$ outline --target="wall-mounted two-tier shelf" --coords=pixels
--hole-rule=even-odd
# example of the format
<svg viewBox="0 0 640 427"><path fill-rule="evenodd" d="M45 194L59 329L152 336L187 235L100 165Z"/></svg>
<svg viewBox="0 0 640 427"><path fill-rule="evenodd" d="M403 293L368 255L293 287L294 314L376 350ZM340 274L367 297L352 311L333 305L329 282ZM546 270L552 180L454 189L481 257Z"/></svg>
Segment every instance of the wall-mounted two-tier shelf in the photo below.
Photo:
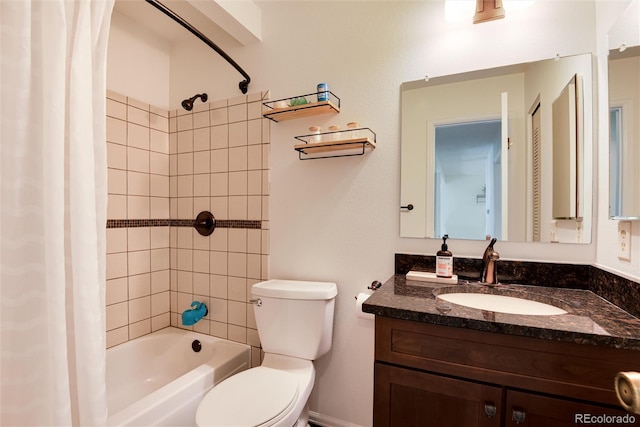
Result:
<svg viewBox="0 0 640 427"><path fill-rule="evenodd" d="M342 157L363 155L369 149L374 149L376 146L376 135L370 128L357 128L338 131L298 136L294 137L303 143L294 146L294 149L299 152L299 159L305 160L336 157Z"/></svg>
<svg viewBox="0 0 640 427"><path fill-rule="evenodd" d="M351 128L344 130L298 136L294 137L303 143L294 146L301 160L364 155L367 149L374 149L376 145L376 134L369 128ZM266 108L262 116L275 122L294 119L309 117L325 114L336 114L340 112L340 99L330 91L325 91L271 101L262 102Z"/></svg>
<svg viewBox="0 0 640 427"><path fill-rule="evenodd" d="M339 113L340 109L340 99L331 92L326 91L327 100L318 101L318 93L309 94L288 98L265 102L262 104L268 109L263 112L263 117L278 122L286 120L295 119L333 113Z"/></svg>

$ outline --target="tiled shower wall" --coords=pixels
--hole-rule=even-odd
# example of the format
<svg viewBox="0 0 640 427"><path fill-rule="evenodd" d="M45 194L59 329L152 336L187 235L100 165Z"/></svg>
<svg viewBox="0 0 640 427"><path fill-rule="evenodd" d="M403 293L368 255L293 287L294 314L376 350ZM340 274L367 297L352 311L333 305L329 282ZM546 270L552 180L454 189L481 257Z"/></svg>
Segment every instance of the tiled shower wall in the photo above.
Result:
<svg viewBox="0 0 640 427"><path fill-rule="evenodd" d="M268 277L268 200L269 122L261 117L263 94L253 94L205 104L198 101L192 111L181 110L166 112L110 91L107 101L107 127L109 182L107 285L107 345L112 346L170 325L181 327L180 315L194 300L206 302L210 313L190 329L215 336L252 345L254 365L259 363L259 341L252 307L249 303L251 285ZM203 237L187 224L203 210L211 211L217 220L213 235Z"/></svg>

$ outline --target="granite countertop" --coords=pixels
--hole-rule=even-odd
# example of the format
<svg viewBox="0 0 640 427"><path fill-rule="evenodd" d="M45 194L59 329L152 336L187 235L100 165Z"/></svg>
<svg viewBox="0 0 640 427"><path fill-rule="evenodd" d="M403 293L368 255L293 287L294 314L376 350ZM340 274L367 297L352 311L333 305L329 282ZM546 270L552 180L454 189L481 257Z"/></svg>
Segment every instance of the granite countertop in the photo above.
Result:
<svg viewBox="0 0 640 427"><path fill-rule="evenodd" d="M407 280L403 274L396 274L387 281L364 302L363 311L380 316L475 330L536 338L635 350L640 351L640 320L620 308L588 290L519 285L515 284L499 284L494 287L490 287L471 282L461 281L456 285ZM566 310L568 314L545 316L508 314L471 308L437 300L435 295L449 292L464 292L485 293L521 297L554 305Z"/></svg>

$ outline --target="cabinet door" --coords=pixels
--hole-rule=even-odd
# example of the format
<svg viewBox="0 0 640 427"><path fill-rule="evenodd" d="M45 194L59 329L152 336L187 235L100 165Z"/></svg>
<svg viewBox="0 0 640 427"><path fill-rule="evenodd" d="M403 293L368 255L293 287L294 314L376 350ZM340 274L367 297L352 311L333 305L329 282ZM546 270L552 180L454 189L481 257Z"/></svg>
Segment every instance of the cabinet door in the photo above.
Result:
<svg viewBox="0 0 640 427"><path fill-rule="evenodd" d="M502 388L408 369L376 363L375 368L374 426L379 427L473 427L477 426L488 427L501 425L501 404Z"/></svg>
<svg viewBox="0 0 640 427"><path fill-rule="evenodd" d="M620 409L614 409L609 407L585 403L564 399L511 390L507 390L505 426L510 427L560 427L582 425L613 425L640 426L640 416L635 416Z"/></svg>

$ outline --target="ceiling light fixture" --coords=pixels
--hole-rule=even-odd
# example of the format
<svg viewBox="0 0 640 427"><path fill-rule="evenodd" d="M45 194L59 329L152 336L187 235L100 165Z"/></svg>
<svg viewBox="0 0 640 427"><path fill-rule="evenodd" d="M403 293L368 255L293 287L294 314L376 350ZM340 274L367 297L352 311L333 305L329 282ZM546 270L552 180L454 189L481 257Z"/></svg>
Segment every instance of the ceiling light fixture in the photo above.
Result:
<svg viewBox="0 0 640 427"><path fill-rule="evenodd" d="M475 14L473 18L473 23L475 24L484 22L492 20L501 19L505 17L505 11L502 0L476 0L476 7Z"/></svg>

